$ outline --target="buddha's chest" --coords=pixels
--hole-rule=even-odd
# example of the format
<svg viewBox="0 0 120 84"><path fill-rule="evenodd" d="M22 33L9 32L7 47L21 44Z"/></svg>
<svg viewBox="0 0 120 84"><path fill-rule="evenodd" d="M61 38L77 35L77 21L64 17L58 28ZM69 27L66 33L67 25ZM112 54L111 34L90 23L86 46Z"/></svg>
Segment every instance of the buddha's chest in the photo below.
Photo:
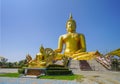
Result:
<svg viewBox="0 0 120 84"><path fill-rule="evenodd" d="M64 41L79 41L80 40L79 35L80 34L66 34L68 35L64 36L63 40L64 38Z"/></svg>

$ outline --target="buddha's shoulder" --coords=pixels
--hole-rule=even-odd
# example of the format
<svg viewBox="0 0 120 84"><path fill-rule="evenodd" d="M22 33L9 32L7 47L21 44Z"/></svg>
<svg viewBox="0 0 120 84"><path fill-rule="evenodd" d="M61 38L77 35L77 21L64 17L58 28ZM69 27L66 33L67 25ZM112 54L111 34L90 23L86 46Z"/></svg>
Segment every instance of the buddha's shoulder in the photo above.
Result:
<svg viewBox="0 0 120 84"><path fill-rule="evenodd" d="M61 38L68 37L72 34L67 34L69 33L65 34L64 34L59 37ZM74 35L79 36L84 36L84 34L80 33L74 33Z"/></svg>
<svg viewBox="0 0 120 84"><path fill-rule="evenodd" d="M82 33L76 33L80 36L84 36L84 34Z"/></svg>
<svg viewBox="0 0 120 84"><path fill-rule="evenodd" d="M69 34L65 34L58 36L61 37L61 38L67 36Z"/></svg>

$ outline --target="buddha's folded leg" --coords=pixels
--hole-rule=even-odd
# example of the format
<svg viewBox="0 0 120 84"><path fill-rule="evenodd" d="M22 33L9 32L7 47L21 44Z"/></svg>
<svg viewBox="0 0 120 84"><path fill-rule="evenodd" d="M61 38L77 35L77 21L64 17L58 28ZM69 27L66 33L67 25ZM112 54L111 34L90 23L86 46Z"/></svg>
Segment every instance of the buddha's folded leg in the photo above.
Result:
<svg viewBox="0 0 120 84"><path fill-rule="evenodd" d="M93 58L95 58L95 57L94 53L88 53L83 55L82 55L72 58L75 60L89 60Z"/></svg>
<svg viewBox="0 0 120 84"><path fill-rule="evenodd" d="M74 54L70 57L73 58L83 55L87 54L87 52L79 52L81 53Z"/></svg>
<svg viewBox="0 0 120 84"><path fill-rule="evenodd" d="M65 54L57 53L55 57L55 60L61 60L64 55Z"/></svg>
<svg viewBox="0 0 120 84"><path fill-rule="evenodd" d="M83 55L75 57L74 56L73 60L82 60L86 58L87 57L89 56L87 55Z"/></svg>
<svg viewBox="0 0 120 84"><path fill-rule="evenodd" d="M97 53L95 52L88 52L88 54L95 55Z"/></svg>
<svg viewBox="0 0 120 84"><path fill-rule="evenodd" d="M88 55L86 56L90 55L94 55L96 53L94 52L81 52L77 54L74 54L70 57L75 58L80 56L84 57L82 56L86 55L84 56Z"/></svg>

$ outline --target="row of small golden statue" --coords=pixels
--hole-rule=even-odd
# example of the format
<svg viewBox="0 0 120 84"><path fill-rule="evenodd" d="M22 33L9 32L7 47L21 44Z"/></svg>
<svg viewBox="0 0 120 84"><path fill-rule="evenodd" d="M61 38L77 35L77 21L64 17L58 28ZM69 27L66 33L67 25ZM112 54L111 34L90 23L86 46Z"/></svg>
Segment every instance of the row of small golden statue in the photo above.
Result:
<svg viewBox="0 0 120 84"><path fill-rule="evenodd" d="M86 47L85 36L83 34L79 33L76 32L76 24L75 20L72 19L72 15L70 14L69 20L67 21L66 26L67 33L63 35L62 34L59 38L58 44L58 48L55 50L53 50L49 48L44 49L44 48L42 45L40 48L40 52L37 54L35 59L33 61L32 58L30 55L28 55L26 57L28 63L28 67L46 67L48 65L53 63L54 61L61 60L66 57L69 58L73 59L74 60L89 60L95 58L98 53L99 52L86 52ZM61 53L63 49L63 45L65 45L65 49L63 54Z"/></svg>

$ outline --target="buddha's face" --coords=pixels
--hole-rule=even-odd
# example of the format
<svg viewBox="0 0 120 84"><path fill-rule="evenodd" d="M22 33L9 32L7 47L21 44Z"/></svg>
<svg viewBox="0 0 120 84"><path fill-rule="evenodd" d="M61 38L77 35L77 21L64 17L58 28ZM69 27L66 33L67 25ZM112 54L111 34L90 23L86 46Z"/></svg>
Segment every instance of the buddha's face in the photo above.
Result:
<svg viewBox="0 0 120 84"><path fill-rule="evenodd" d="M69 21L68 23L67 21L67 29L66 27L67 32L75 32L76 31L76 27L74 22L73 21Z"/></svg>

